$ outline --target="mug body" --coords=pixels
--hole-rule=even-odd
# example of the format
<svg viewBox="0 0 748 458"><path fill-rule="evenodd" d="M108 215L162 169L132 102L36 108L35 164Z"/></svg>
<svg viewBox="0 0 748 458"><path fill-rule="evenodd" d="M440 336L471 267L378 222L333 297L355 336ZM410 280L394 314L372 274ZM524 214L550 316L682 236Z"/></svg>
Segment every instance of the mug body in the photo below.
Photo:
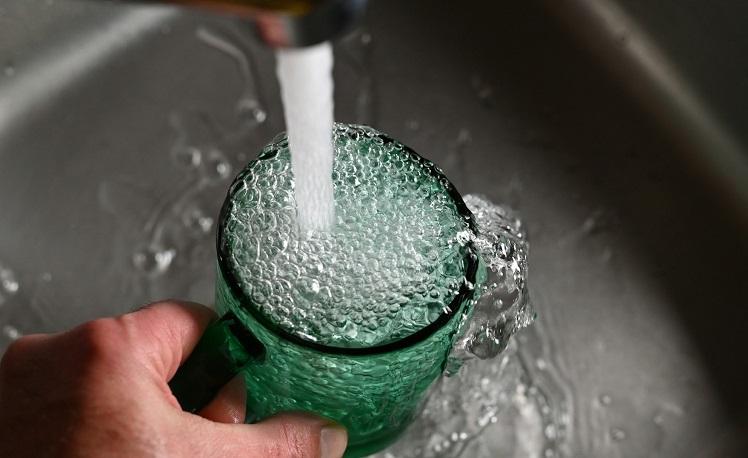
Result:
<svg viewBox="0 0 748 458"><path fill-rule="evenodd" d="M252 359L242 370L247 390L247 422L255 422L281 412L294 411L306 411L329 418L345 426L348 432L349 443L346 456L364 456L382 449L394 441L412 421L417 414L428 387L442 372L459 325L468 309L472 295L464 295L452 319L423 340L384 352L355 354L325 351L284 337L269 329L242 305L242 300L229 286L219 270L217 277L216 305L220 314L232 311L264 348L260 356Z"/></svg>
<svg viewBox="0 0 748 458"><path fill-rule="evenodd" d="M333 173L337 206L367 213L360 218L368 218L360 229L377 240L364 240L375 248L365 253L375 252L389 260L375 259L379 277L342 269L334 275L328 271L341 267L332 260L325 268L328 276L314 283L314 291L303 291L311 273L291 275L300 265L289 262L276 266L274 262L288 246L306 243L301 235L294 234L289 222L293 217L293 185L287 143L281 135L239 174L230 190L218 221L216 305L220 314L233 314L252 339L242 345L253 348L253 356L241 370L246 381L248 421L254 422L284 411L308 411L337 421L348 429L349 440L348 456L362 456L380 450L397 438L417 415L428 387L442 372L461 325L471 313L480 263L465 233L474 229L472 217L457 191L438 168L402 144L370 128L338 124L334 133L336 149L346 154L337 157ZM401 303L368 298L366 310L394 308L394 315L370 317L360 332L381 340L347 339L342 329L338 336L333 321L298 333L287 324L306 311L287 306L295 298L327 288L326 302L312 312L324 316L344 295L345 303L364 304L356 301L365 282L376 282L393 276L386 266L409 256L418 257L412 275L424 275L391 282L378 293ZM392 201L417 206L393 232L371 230L383 210ZM425 241L413 236L411 250L382 249L383 244L397 245L397 239L419 224L431 224ZM341 239L350 234L351 214L339 214ZM408 311L427 319L415 326ZM338 253L341 257L360 248L354 239L348 252ZM325 243L336 243L335 234L327 234ZM314 328L331 334L314 335ZM313 262L317 265L328 261L323 257ZM257 228L247 229L247 225L257 222ZM285 316L273 313L285 308ZM276 291L285 283L287 291Z"/></svg>

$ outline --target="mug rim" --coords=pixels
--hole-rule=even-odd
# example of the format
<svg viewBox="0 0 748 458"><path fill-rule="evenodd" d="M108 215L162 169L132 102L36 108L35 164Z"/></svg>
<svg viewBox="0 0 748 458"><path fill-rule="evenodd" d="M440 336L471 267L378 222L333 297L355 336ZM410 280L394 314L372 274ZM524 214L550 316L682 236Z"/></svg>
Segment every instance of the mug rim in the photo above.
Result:
<svg viewBox="0 0 748 458"><path fill-rule="evenodd" d="M466 244L467 251L465 257L465 280L459 290L446 308L447 312L442 314L435 320L411 334L384 344L362 347L344 347L325 344L307 339L288 331L273 321L255 305L242 288L229 262L229 244L225 243L224 230L229 217L229 208L238 185L258 159L250 161L235 178L230 186L219 214L216 237L217 264L221 276L241 308L249 313L263 327L283 340L321 352L330 354L360 356L387 353L411 347L427 339L457 316L462 304L470 298L475 289L469 287L468 282L475 286L478 267L478 256L471 241ZM434 163L422 157L408 146L398 142L402 147L402 152L413 155L421 159L429 173L443 180L442 184L456 206L459 215L465 219L471 231L475 232L475 222L473 216L454 185ZM383 145L396 142L393 138L370 127L351 124L344 124L349 127L363 128L379 137L383 141Z"/></svg>

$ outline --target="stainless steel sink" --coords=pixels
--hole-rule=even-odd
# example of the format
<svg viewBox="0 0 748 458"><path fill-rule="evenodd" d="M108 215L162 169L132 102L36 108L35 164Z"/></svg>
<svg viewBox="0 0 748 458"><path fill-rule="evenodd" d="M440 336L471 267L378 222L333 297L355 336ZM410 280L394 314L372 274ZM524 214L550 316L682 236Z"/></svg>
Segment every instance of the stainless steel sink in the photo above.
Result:
<svg viewBox="0 0 748 458"><path fill-rule="evenodd" d="M714 182L709 163L720 151L704 152L699 129L663 129L661 100L644 91L644 104L628 90L647 80L630 65L607 67L585 46L594 34L575 38L550 2L448 2L380 0L373 2L362 26L336 44L336 116L339 121L367 123L394 136L442 166L463 193L478 192L519 209L531 232L531 290L540 319L517 343L540 348L529 364L552 369L566 433L555 453L568 456L745 456L746 407L748 403L745 359L747 228L740 183ZM228 18L169 8L139 8L104 2L4 0L0 12L0 348L22 333L62 330L88 319L127 311L147 301L173 296L211 303L213 281L213 224L230 179L283 125L272 52L259 45L242 23ZM485 433L481 445L462 454L492 456L491 433ZM745 101L748 93L743 80L734 95ZM730 157L744 160L737 145ZM519 450L515 457L543 452ZM574 28L595 27L582 20Z"/></svg>

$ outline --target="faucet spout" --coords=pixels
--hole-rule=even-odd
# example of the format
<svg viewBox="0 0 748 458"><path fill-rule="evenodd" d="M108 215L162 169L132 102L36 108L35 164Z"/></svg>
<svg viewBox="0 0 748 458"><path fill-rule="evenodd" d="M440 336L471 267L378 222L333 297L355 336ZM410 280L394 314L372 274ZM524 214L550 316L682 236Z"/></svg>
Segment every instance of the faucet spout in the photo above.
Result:
<svg viewBox="0 0 748 458"><path fill-rule="evenodd" d="M205 8L219 12L252 19L259 39L269 46L277 48L311 46L331 39L351 27L363 14L367 0L144 0L148 3L160 2Z"/></svg>

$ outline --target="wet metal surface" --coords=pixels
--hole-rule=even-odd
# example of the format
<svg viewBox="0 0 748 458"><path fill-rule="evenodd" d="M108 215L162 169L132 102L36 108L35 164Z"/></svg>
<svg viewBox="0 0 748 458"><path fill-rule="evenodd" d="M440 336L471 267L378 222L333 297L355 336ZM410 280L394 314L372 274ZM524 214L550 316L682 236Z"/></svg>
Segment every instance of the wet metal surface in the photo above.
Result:
<svg viewBox="0 0 748 458"><path fill-rule="evenodd" d="M373 1L361 29L336 43L336 116L339 121L371 124L441 165L463 194L477 192L518 209L529 229L531 293L540 319L509 352L525 352L517 372L554 383L535 383L561 418L553 424L540 422L522 410L532 395L532 384L514 386L513 403L494 428L463 448L462 456L492 456L504 449L506 456L542 456L550 451L563 456L743 456L747 405L744 342L746 283L742 278L748 245L740 217L720 204L724 195L708 186L673 134L663 132L647 111L540 3L499 1L487 9L421 1L405 9L397 1ZM272 56L236 21L172 9L144 9L60 0L56 1L5 1L0 7L0 348L23 333L64 329L91 318L127 311L147 301L172 296L212 302L214 221L231 177L284 126ZM531 424L554 426L530 438Z"/></svg>

